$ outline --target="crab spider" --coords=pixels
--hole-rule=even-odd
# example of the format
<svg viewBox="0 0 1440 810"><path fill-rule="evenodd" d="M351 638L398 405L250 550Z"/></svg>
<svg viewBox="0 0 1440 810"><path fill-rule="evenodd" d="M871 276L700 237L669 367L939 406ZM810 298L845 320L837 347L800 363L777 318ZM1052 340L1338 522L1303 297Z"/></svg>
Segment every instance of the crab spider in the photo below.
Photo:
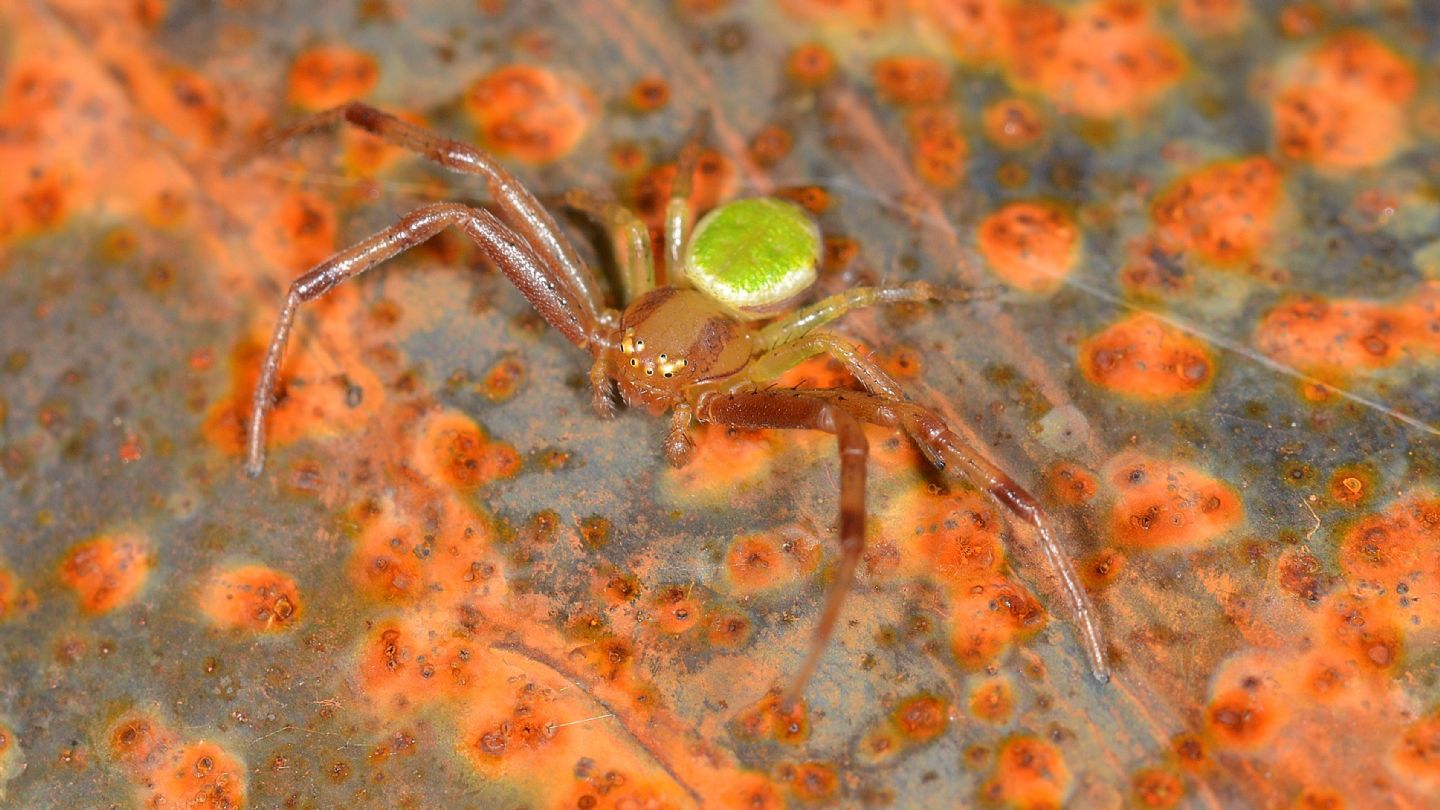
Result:
<svg viewBox="0 0 1440 810"><path fill-rule="evenodd" d="M644 224L623 207L574 192L568 202L602 221L615 237L624 307L608 308L592 273L538 200L491 156L476 147L446 139L366 105L354 102L310 117L274 135L262 148L344 122L456 171L482 176L501 214L452 202L427 205L408 213L395 225L340 251L296 280L288 290L254 393L244 469L254 478L264 469L266 422L296 310L343 282L453 226L465 232L551 326L592 357L593 406L602 417L614 416L616 392L626 405L672 415L663 451L671 465L684 465L694 447L686 432L693 421L752 428L821 430L836 435L840 457L839 564L811 644L783 697L788 704L801 694L833 632L864 547L867 445L863 423L903 430L936 468L963 476L1037 531L1046 560L1062 584L1094 676L1103 683L1110 678L1100 631L1088 598L1035 498L950 429L935 412L910 400L896 381L847 339L818 328L861 306L940 299L940 292L926 283L850 289L798 310L789 305L814 283L821 241L815 223L796 205L774 198L741 199L722 205L689 227L687 182L696 144L687 145L666 215L664 237L669 283L657 286L651 244ZM774 389L770 383L797 363L823 353L841 362L863 389Z"/></svg>

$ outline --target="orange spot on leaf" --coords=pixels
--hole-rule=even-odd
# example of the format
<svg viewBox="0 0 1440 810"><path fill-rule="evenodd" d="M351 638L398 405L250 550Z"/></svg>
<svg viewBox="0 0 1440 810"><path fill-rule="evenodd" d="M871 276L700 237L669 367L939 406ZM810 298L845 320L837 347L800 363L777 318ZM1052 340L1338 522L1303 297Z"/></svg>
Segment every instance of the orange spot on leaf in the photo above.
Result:
<svg viewBox="0 0 1440 810"><path fill-rule="evenodd" d="M118 534L109 536L101 536L72 547L61 562L59 574L63 584L74 590L84 611L93 614L105 613L130 601L145 582L153 562L146 539L136 535Z"/></svg>
<svg viewBox="0 0 1440 810"><path fill-rule="evenodd" d="M1152 315L1142 313L1125 319L1084 341L1080 347L1079 358L1082 374L1092 383L1112 391L1144 401L1163 401L1201 391L1212 380L1215 372L1214 361L1204 344Z"/></svg>
<svg viewBox="0 0 1440 810"><path fill-rule="evenodd" d="M215 572L200 594L200 607L212 624L222 628L264 633L286 631L298 622L303 612L303 603L293 579L283 573L264 566L251 565Z"/></svg>

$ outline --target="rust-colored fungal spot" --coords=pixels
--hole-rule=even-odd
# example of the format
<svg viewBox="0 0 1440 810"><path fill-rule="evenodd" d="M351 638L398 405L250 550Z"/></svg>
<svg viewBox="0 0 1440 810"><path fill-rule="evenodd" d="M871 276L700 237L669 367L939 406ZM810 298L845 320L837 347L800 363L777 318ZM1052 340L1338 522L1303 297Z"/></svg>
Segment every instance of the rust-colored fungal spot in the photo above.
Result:
<svg viewBox="0 0 1440 810"><path fill-rule="evenodd" d="M754 740L769 739L792 745L800 745L809 737L810 727L806 705L802 698L787 706L782 705L779 693L771 693L740 713L732 722L735 730L742 737Z"/></svg>
<svg viewBox="0 0 1440 810"><path fill-rule="evenodd" d="M729 502L739 487L765 479L780 448L769 431L735 429L707 423L690 431L695 444L689 463L679 469L669 468L664 473L667 492L672 499Z"/></svg>
<svg viewBox="0 0 1440 810"><path fill-rule="evenodd" d="M1440 618L1440 555L1440 500L1413 498L1395 502L1385 511L1360 517L1345 532L1340 542L1339 563L1342 572L1352 585L1373 588L1395 595L1407 612L1429 623Z"/></svg>
<svg viewBox="0 0 1440 810"><path fill-rule="evenodd" d="M1399 608L1380 601L1342 593L1329 598L1317 619L1332 652L1343 656L1350 670L1375 675L1385 675L1400 666L1404 647L1401 619L1404 615ZM1422 600L1405 600L1409 602L1417 602Z"/></svg>
<svg viewBox="0 0 1440 810"><path fill-rule="evenodd" d="M1160 241L1160 248L1169 252L1187 251L1215 264L1228 265L1251 261L1271 240L1275 213L1281 201L1283 177L1278 167L1266 157L1253 158L1217 163L1181 178L1158 196L1152 207L1152 216Z"/></svg>
<svg viewBox="0 0 1440 810"><path fill-rule="evenodd" d="M1365 505L1372 501L1377 489L1377 479L1374 469L1366 465L1348 465L1335 470L1330 479L1328 490L1330 497L1335 503L1349 507L1356 507Z"/></svg>
<svg viewBox="0 0 1440 810"><path fill-rule="evenodd" d="M61 582L76 593L83 611L92 614L105 613L129 602L144 584L153 563L147 540L139 535L122 533L97 537L72 547L60 563L59 574Z"/></svg>
<svg viewBox="0 0 1440 810"><path fill-rule="evenodd" d="M1175 736L1171 741L1171 750L1176 764L1183 770L1190 772L1198 772L1208 767L1211 761L1207 745L1204 739L1196 734L1187 732Z"/></svg>
<svg viewBox="0 0 1440 810"><path fill-rule="evenodd" d="M814 571L821 557L820 547L814 538L796 528L779 531L735 536L726 557L726 570L734 593L742 595L758 593L788 584L792 584Z"/></svg>
<svg viewBox="0 0 1440 810"><path fill-rule="evenodd" d="M700 600L694 596L691 588L684 586L669 586L659 590L653 598L652 606L658 628L665 633L676 635L686 632L702 623L703 618Z"/></svg>
<svg viewBox="0 0 1440 810"><path fill-rule="evenodd" d="M911 744L928 742L942 735L948 727L950 706L947 701L940 697L931 695L918 695L902 702L891 714L892 721L905 740Z"/></svg>
<svg viewBox="0 0 1440 810"><path fill-rule="evenodd" d="M996 759L994 775L981 788L981 795L985 800L1008 807L1023 808L1060 807L1073 778L1059 749L1052 744L1036 737L1021 736L1009 739L1001 746Z"/></svg>
<svg viewBox="0 0 1440 810"><path fill-rule="evenodd" d="M1046 133L1046 122L1034 105L1021 98L1005 98L988 105L982 113L982 128L987 138L998 147L1009 150L1022 150L1034 144Z"/></svg>
<svg viewBox="0 0 1440 810"><path fill-rule="evenodd" d="M278 632L290 629L298 622L303 612L303 603L293 579L280 571L261 565L248 565L215 572L200 593L199 606L209 621L217 627L261 633Z"/></svg>
<svg viewBox="0 0 1440 810"><path fill-rule="evenodd" d="M833 202L830 193L819 186L808 185L804 186L792 186L776 189L775 196L789 200L804 208L813 215L818 216L829 210Z"/></svg>
<svg viewBox="0 0 1440 810"><path fill-rule="evenodd" d="M1097 119L1139 114L1160 100L1180 79L1186 67L1186 59L1173 39L1155 30L1149 5L1135 0L1092 0L1064 10L1042 3L1020 4L1007 10L1009 69L1022 86L1035 86L1062 110Z"/></svg>
<svg viewBox="0 0 1440 810"><path fill-rule="evenodd" d="M629 105L635 111L645 113L656 111L664 107L669 103L671 95L670 85L660 76L648 76L637 81L632 85L626 97Z"/></svg>
<svg viewBox="0 0 1440 810"><path fill-rule="evenodd" d="M7 187L0 191L0 240L9 241L22 237L53 230L59 227L69 212L74 191L68 171L62 172L50 166L22 173L15 171L15 182L7 182Z"/></svg>
<svg viewBox="0 0 1440 810"><path fill-rule="evenodd" d="M1178 805L1185 794L1184 785L1178 775L1168 769L1160 768L1146 768L1136 773L1132 779L1132 792L1135 804L1142 808L1154 808L1158 810L1168 810Z"/></svg>
<svg viewBox="0 0 1440 810"><path fill-rule="evenodd" d="M437 411L426 418L419 432L413 457L416 467L433 481L455 490L470 491L500 479L513 477L520 469L519 453L510 444L493 439L469 417L455 411Z"/></svg>
<svg viewBox="0 0 1440 810"><path fill-rule="evenodd" d="M136 780L145 783L145 807L182 807L200 810L239 810L246 806L245 764L216 743L201 741L178 746L152 771Z"/></svg>
<svg viewBox="0 0 1440 810"><path fill-rule="evenodd" d="M321 196L307 192L295 192L282 197L274 210L274 224L286 254L284 258L286 269L297 273L312 267L328 258L335 251L337 228L334 206Z"/></svg>
<svg viewBox="0 0 1440 810"><path fill-rule="evenodd" d="M1080 346L1079 359L1082 372L1088 381L1105 389L1144 401L1165 401L1202 391L1214 378L1215 364L1205 344L1153 315L1143 313L1128 317L1084 341Z"/></svg>
<svg viewBox="0 0 1440 810"><path fill-rule="evenodd" d="M344 46L328 45L310 49L298 56L292 66L289 78L289 99L291 103L312 111L321 110L363 97L373 89L379 78L377 62L373 56Z"/></svg>
<svg viewBox="0 0 1440 810"><path fill-rule="evenodd" d="M1263 317L1256 331L1255 343L1262 352L1303 372L1325 378L1342 378L1364 370L1389 366L1424 351L1431 354L1440 352L1440 285L1427 284L1420 286L1412 296L1389 304L1361 299L1326 299L1311 295L1301 296L1282 303Z"/></svg>
<svg viewBox="0 0 1440 810"><path fill-rule="evenodd" d="M749 641L752 629L750 619L739 612L720 612L710 619L707 629L706 640L712 648L723 649L732 649L741 647Z"/></svg>
<svg viewBox="0 0 1440 810"><path fill-rule="evenodd" d="M153 769L162 754L175 743L174 735L146 714L128 714L117 721L111 726L107 734L109 753L112 758L133 771L144 771Z"/></svg>
<svg viewBox="0 0 1440 810"><path fill-rule="evenodd" d="M793 146L793 136L789 130L778 124L770 123L761 128L752 138L749 147L750 156L758 165L767 167L776 164L789 154Z"/></svg>
<svg viewBox="0 0 1440 810"><path fill-rule="evenodd" d="M1408 726L1392 753L1391 759L1398 771L1432 786L1440 783L1440 714L1431 713Z"/></svg>
<svg viewBox="0 0 1440 810"><path fill-rule="evenodd" d="M246 806L245 764L219 744L203 741L186 743L157 720L145 714L132 713L119 718L106 732L110 756L118 762L138 789L144 807L179 807L218 810L240 810Z"/></svg>
<svg viewBox="0 0 1440 810"><path fill-rule="evenodd" d="M977 583L963 589L955 589L950 615L950 625L954 628L951 640L951 649L959 663L968 669L979 670L996 660L1010 644L1034 634L1043 627L1048 617L1039 603L1030 593L1017 584L999 579L982 584Z"/></svg>
<svg viewBox="0 0 1440 810"><path fill-rule="evenodd" d="M833 766L820 762L805 762L796 764L785 763L777 768L777 775L785 784L792 795L801 802L808 804L831 802L835 799L839 786L839 778Z"/></svg>
<svg viewBox="0 0 1440 810"><path fill-rule="evenodd" d="M525 365L515 358L503 358L495 363L486 373L479 387L488 400L496 402L505 401L513 397L525 380L526 372Z"/></svg>
<svg viewBox="0 0 1440 810"><path fill-rule="evenodd" d="M1199 545L1214 541L1238 525L1243 517L1243 503L1232 487L1188 465L1126 453L1107 464L1106 477L1117 494L1109 521L1113 539L1123 546L1149 549Z"/></svg>
<svg viewBox="0 0 1440 810"><path fill-rule="evenodd" d="M361 593L374 600L390 603L412 602L423 596L425 581L421 557L426 547L416 540L416 527L398 518L388 509L385 515L366 526L356 540L348 565L350 577Z"/></svg>
<svg viewBox="0 0 1440 810"><path fill-rule="evenodd" d="M1071 505L1080 505L1091 501L1098 492L1099 484L1093 473L1076 463L1063 461L1054 463L1050 468L1047 479L1051 493L1060 500Z"/></svg>
<svg viewBox="0 0 1440 810"><path fill-rule="evenodd" d="M818 87L828 82L835 72L836 64L833 54L824 46L816 43L807 43L794 48L786 62L787 74L791 80L804 87Z"/></svg>
<svg viewBox="0 0 1440 810"><path fill-rule="evenodd" d="M0 563L0 623L32 606L35 601L35 594L31 591L21 594L20 589L20 584L14 572L4 565Z"/></svg>
<svg viewBox="0 0 1440 810"><path fill-rule="evenodd" d="M403 710L436 700L456 698L484 687L491 675L484 667L483 649L465 639L451 636L433 636L424 624L391 620L379 623L361 643L358 670L361 690L371 703L383 710Z"/></svg>
<svg viewBox="0 0 1440 810"><path fill-rule="evenodd" d="M1416 69L1370 33L1344 30L1282 71L1272 103L1276 144L1283 155L1327 169L1348 170L1382 164L1408 143L1407 106L1417 87Z"/></svg>
<svg viewBox="0 0 1440 810"><path fill-rule="evenodd" d="M905 126L912 144L911 164L918 177L926 183L940 190L954 189L963 181L968 158L969 150L960 118L952 106L939 104L931 106L923 106L910 110L905 117Z"/></svg>
<svg viewBox="0 0 1440 810"><path fill-rule="evenodd" d="M1255 748L1271 738L1279 724L1273 703L1265 701L1255 691L1243 688L1235 688L1219 695L1211 701L1206 710L1207 727L1217 744L1233 748Z"/></svg>
<svg viewBox="0 0 1440 810"><path fill-rule="evenodd" d="M465 95L465 107L478 129L480 138L485 146L498 154L533 163L546 163L560 159L569 153L589 129L596 112L592 96L585 88L545 68L525 65L509 65L488 74L470 87Z"/></svg>
<svg viewBox="0 0 1440 810"><path fill-rule="evenodd" d="M872 76L878 92L883 99L891 103L905 105L933 104L944 99L949 89L949 71L945 64L933 58L917 56L897 56L879 59L872 67Z"/></svg>
<svg viewBox="0 0 1440 810"><path fill-rule="evenodd" d="M1262 655L1244 654L1224 664L1213 679L1210 700L1204 710L1205 729L1210 740L1218 747L1233 749L1253 750L1269 742L1287 721L1293 704L1282 692L1276 677L1277 659L1267 658ZM1281 674L1287 674L1294 663L1287 662Z"/></svg>
<svg viewBox="0 0 1440 810"><path fill-rule="evenodd" d="M1307 602L1317 602L1326 589L1326 579L1321 561L1306 549L1284 551L1281 556L1276 567L1278 572L1278 583L1281 589Z"/></svg>
<svg viewBox="0 0 1440 810"><path fill-rule="evenodd" d="M1019 202L1009 204L986 217L979 226L977 238L979 249L990 267L1004 282L1017 289L1029 292L1048 293L1059 289L1075 265L1080 241L1079 229L1071 215L1057 207L1043 203Z"/></svg>
<svg viewBox="0 0 1440 810"><path fill-rule="evenodd" d="M1001 678L992 678L980 682L971 692L969 703L970 713L977 718L995 724L1003 724L1009 721L1014 710L1014 700L1013 691L1008 681Z"/></svg>
<svg viewBox="0 0 1440 810"><path fill-rule="evenodd" d="M987 499L977 493L966 492L956 495L935 495L924 489L914 489L897 496L883 520L885 526L896 535L901 554L901 565L906 572L916 576L925 576L960 591L974 584L984 584L1000 572L1004 559L1000 536L1003 524Z"/></svg>

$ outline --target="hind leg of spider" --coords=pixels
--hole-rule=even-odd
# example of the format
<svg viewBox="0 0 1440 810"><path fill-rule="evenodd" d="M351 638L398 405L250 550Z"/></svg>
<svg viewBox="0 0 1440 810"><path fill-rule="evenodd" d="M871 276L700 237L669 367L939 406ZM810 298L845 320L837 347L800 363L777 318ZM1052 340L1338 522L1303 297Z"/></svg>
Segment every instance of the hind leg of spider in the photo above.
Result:
<svg viewBox="0 0 1440 810"><path fill-rule="evenodd" d="M1037 499L949 428L937 414L921 405L880 394L830 390L809 391L812 397L832 400L842 405L859 421L904 430L936 468L965 478L983 490L1034 529L1047 564L1060 582L1094 677L1102 683L1109 682L1110 673L1101 632L1091 603L1068 556L1060 546Z"/></svg>
<svg viewBox="0 0 1440 810"><path fill-rule="evenodd" d="M510 228L529 244L536 256L552 267L553 273L588 317L598 319L607 317L599 289L587 267L580 260L574 248L547 211L523 185L491 156L475 146L443 137L360 102L352 102L307 117L273 134L254 148L242 152L227 162L227 168L232 169L295 138L344 124L356 126L394 145L410 150L450 170L484 177L490 194Z"/></svg>
<svg viewBox="0 0 1440 810"><path fill-rule="evenodd" d="M456 226L472 238L495 266L520 290L546 321L578 346L585 347L603 341L600 324L566 295L551 267L536 257L532 247L487 211L458 204L439 204L421 207L403 217L400 222L338 253L297 279L290 287L262 366L254 396L247 445L246 471L252 478L259 475L265 460L265 420L272 406L274 390L295 314L301 304L316 299L340 283L434 236L447 227Z"/></svg>
<svg viewBox="0 0 1440 810"><path fill-rule="evenodd" d="M844 602L854 583L855 573L864 548L866 511L865 496L868 443L860 423L841 402L808 396L805 391L769 391L708 395L701 398L694 414L700 421L751 428L777 428L822 430L836 435L840 459L839 533L840 561L830 586L817 628L803 662L782 697L782 705L791 705L800 697L833 633Z"/></svg>

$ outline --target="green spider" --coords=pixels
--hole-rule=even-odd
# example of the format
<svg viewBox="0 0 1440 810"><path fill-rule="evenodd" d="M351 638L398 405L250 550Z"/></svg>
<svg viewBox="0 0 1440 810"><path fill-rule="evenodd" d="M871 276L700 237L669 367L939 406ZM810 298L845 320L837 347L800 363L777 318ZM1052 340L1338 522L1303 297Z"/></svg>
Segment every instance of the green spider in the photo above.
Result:
<svg viewBox="0 0 1440 810"><path fill-rule="evenodd" d="M928 284L855 288L794 311L789 306L814 283L821 244L817 227L799 206L774 198L740 199L715 208L690 230L686 183L695 145L688 146L666 215L664 243L670 278L657 286L650 240L644 224L623 207L574 192L569 202L607 223L616 240L624 309L608 308L589 269L537 199L489 155L475 147L438 136L361 103L352 103L308 118L272 137L265 148L318 129L349 123L456 171L483 176L504 220L481 208L444 202L417 208L392 226L332 256L295 281L289 289L255 390L245 469L253 478L263 471L266 423L296 310L338 284L454 226L467 233L551 326L592 356L593 404L601 417L615 416L617 391L624 404L672 414L664 451L671 465L685 465L694 446L687 433L692 420L748 428L813 429L837 435L840 459L839 540L842 555L812 642L783 699L788 703L801 694L832 634L864 547L867 443L862 423L904 430L935 467L963 475L1037 530L1044 554L1063 585L1096 679L1107 682L1109 672L1093 611L1073 569L1050 530L1037 500L948 428L936 413L909 400L897 382L845 338L817 329L855 308L883 303L928 301L942 297ZM772 382L799 362L824 353L840 361L864 389L773 389Z"/></svg>

